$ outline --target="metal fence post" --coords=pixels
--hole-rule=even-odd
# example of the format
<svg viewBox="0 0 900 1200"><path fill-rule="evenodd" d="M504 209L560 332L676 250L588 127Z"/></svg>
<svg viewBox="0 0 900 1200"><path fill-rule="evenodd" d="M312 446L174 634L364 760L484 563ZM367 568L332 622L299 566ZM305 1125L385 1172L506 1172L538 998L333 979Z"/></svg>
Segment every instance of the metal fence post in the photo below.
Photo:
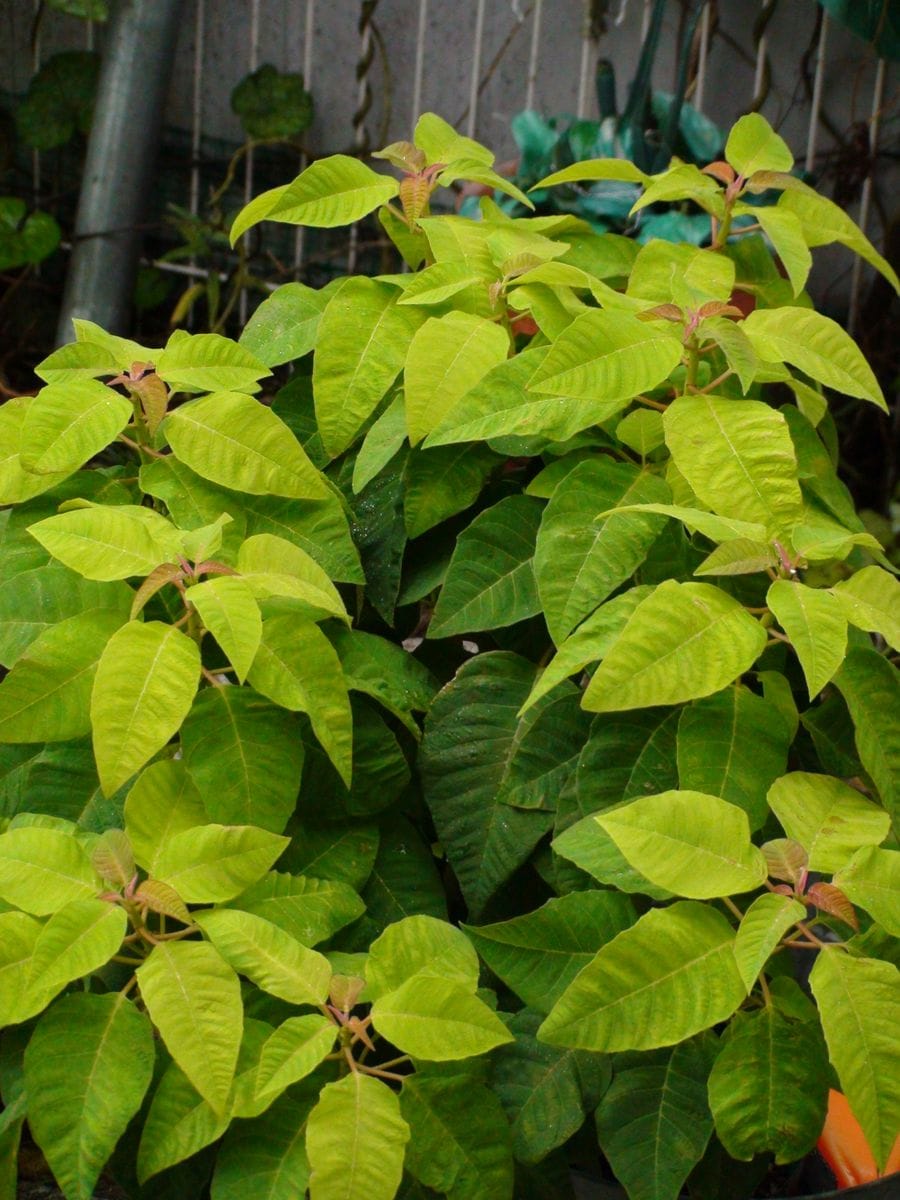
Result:
<svg viewBox="0 0 900 1200"><path fill-rule="evenodd" d="M57 332L58 345L71 340L73 316L89 319L114 332L126 331L140 243L140 225L155 165L161 118L184 0L119 0L110 19L83 175L71 258Z"/></svg>

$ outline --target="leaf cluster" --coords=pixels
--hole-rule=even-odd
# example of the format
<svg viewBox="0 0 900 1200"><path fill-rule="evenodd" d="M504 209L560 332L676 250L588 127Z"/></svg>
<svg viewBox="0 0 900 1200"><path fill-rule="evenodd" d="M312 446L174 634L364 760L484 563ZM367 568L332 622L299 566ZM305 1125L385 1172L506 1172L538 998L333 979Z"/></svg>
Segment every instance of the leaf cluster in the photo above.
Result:
<svg viewBox="0 0 900 1200"><path fill-rule="evenodd" d="M759 115L743 118L730 133L724 159L704 171L677 161L653 176L617 159L574 163L540 185L629 176L641 198L691 198L709 215L710 246L631 242L567 216L512 218L484 200L480 220L431 214L432 193L461 179L505 188L488 151L427 113L413 137L380 153L401 178L336 155L250 203L231 231L235 239L261 219L333 227L375 212L410 271L278 290L258 308L238 340L180 332L155 349L76 321L76 340L39 365L43 388L0 408L0 1025L0 1141L8 1180L25 1121L69 1200L87 1200L104 1169L134 1195L387 1200L434 1195L470 1200L570 1194L570 1146L597 1148L633 1200L706 1195L724 1160L732 1173L802 1159L822 1131L831 1086L845 1093L882 1168L898 1131L898 678L900 584L836 474L830 392L887 407L858 346L804 292L813 247L838 240L898 281L856 226L792 175L789 149ZM271 370L291 363L290 381L275 391Z"/></svg>

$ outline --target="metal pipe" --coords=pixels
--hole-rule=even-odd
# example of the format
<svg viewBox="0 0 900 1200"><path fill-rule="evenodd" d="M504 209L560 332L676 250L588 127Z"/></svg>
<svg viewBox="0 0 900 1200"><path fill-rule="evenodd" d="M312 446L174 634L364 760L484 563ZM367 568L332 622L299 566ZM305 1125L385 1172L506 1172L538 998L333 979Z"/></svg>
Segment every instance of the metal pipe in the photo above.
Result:
<svg viewBox="0 0 900 1200"><path fill-rule="evenodd" d="M88 142L74 235L74 243L57 331L57 345L71 340L72 318L88 318L113 332L126 332L137 263L145 198L151 190L163 108L184 0L119 0L111 16L99 81L95 113Z"/></svg>

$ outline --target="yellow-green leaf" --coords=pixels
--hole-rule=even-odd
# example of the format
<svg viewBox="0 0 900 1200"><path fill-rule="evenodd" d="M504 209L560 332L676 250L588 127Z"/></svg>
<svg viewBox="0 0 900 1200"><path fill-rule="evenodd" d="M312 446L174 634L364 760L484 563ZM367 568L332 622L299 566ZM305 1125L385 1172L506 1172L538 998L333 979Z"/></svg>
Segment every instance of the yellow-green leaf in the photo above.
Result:
<svg viewBox="0 0 900 1200"><path fill-rule="evenodd" d="M736 600L711 585L666 581L638 606L591 680L583 699L583 706L591 711L604 712L677 703L715 693L750 668L765 646L765 631Z"/></svg>
<svg viewBox="0 0 900 1200"><path fill-rule="evenodd" d="M21 464L25 470L42 474L73 471L107 446L124 428L132 413L132 407L127 399L107 386L94 380L83 380L64 384L50 385L42 389L27 408L23 425L19 454Z"/></svg>
<svg viewBox="0 0 900 1200"><path fill-rule="evenodd" d="M887 407L880 385L857 344L835 321L812 309L785 306L772 309L755 309L741 324L760 358L769 363L788 363L799 368L813 379L847 395L869 400L887 412Z"/></svg>
<svg viewBox="0 0 900 1200"><path fill-rule="evenodd" d="M750 891L760 886L766 878L766 862L760 850L751 844L748 818L744 810L717 797L691 790L679 790L643 797L596 815L595 820L609 835L630 864L647 879L672 893L694 899L707 899Z"/></svg>
<svg viewBox="0 0 900 1200"><path fill-rule="evenodd" d="M675 464L698 498L717 514L764 526L770 536L785 536L803 513L795 450L784 416L760 401L726 399L708 395L678 396L663 415L666 442Z"/></svg>
<svg viewBox="0 0 900 1200"><path fill-rule="evenodd" d="M410 344L404 372L406 419L411 443L416 444L452 412L456 404L493 368L505 361L509 350L509 337L500 325L472 314L453 311L441 317L430 317L417 331Z"/></svg>
<svg viewBox="0 0 900 1200"><path fill-rule="evenodd" d="M243 1028L243 1011L238 976L209 943L178 941L158 944L136 972L142 998L171 1055L197 1090L218 1113L225 1109L234 1077Z"/></svg>
<svg viewBox="0 0 900 1200"><path fill-rule="evenodd" d="M769 589L766 602L792 643L804 672L810 697L814 699L834 675L843 662L847 643L847 619L839 601L830 592L809 587L797 581L775 580Z"/></svg>
<svg viewBox="0 0 900 1200"><path fill-rule="evenodd" d="M105 795L110 795L147 762L177 731L190 710L200 674L200 655L198 645L178 629L156 621L145 623L133 621L119 629L108 642L98 664L91 695L91 719L94 749L101 785Z"/></svg>
<svg viewBox="0 0 900 1200"><path fill-rule="evenodd" d="M228 488L257 495L273 495L303 499L323 499L329 494L326 485L292 432L271 409L247 395L236 392L219 392L187 403L168 415L162 429L178 459L202 477Z"/></svg>
<svg viewBox="0 0 900 1200"><path fill-rule="evenodd" d="M187 597L200 616L206 629L211 633L228 658L240 683L244 682L258 648L262 632L262 621L259 606L247 581L237 576L217 576L191 587Z"/></svg>

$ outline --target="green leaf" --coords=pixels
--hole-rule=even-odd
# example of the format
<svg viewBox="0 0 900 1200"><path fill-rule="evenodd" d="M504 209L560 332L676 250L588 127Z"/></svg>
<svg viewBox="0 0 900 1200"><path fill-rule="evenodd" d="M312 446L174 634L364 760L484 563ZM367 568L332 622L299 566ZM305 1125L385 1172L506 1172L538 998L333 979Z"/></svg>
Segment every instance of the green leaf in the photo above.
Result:
<svg viewBox="0 0 900 1200"><path fill-rule="evenodd" d="M288 189L287 184L264 191L255 197L239 211L232 224L229 233L230 245L234 246L243 233L261 221L267 219L271 211L281 200Z"/></svg>
<svg viewBox="0 0 900 1200"><path fill-rule="evenodd" d="M95 896L102 885L79 842L69 834L56 829L33 826L10 829L0 836L0 898L22 910L37 916L52 914L71 902Z"/></svg>
<svg viewBox="0 0 900 1200"><path fill-rule="evenodd" d="M180 941L157 944L136 973L142 998L170 1053L192 1084L217 1113L224 1111L232 1087L242 1034L243 1016L238 976L209 943Z"/></svg>
<svg viewBox="0 0 900 1200"><path fill-rule="evenodd" d="M156 863L157 877L174 888L186 903L220 903L234 898L262 876L272 865L287 845L287 839L252 826L228 826L209 824L173 832L160 849Z"/></svg>
<svg viewBox="0 0 900 1200"><path fill-rule="evenodd" d="M513 1039L497 1016L465 986L446 978L415 974L398 988L380 996L372 1006L371 1017L376 1029L403 1052L427 1061L448 1061L482 1054Z"/></svg>
<svg viewBox="0 0 900 1200"><path fill-rule="evenodd" d="M209 817L224 824L253 824L275 833L282 832L295 805L304 761L298 718L269 702L248 687L220 687L200 690L180 732L186 769L197 788Z"/></svg>
<svg viewBox="0 0 900 1200"><path fill-rule="evenodd" d="M271 1035L263 1046L257 1076L257 1093L262 1096L280 1091L310 1074L332 1049L338 1033L336 1025L328 1018L319 1014L308 1014L287 1019Z"/></svg>
<svg viewBox="0 0 900 1200"><path fill-rule="evenodd" d="M118 950L126 933L127 919L123 909L100 899L85 898L71 901L55 912L44 926L34 946L30 976L32 986L45 989L52 996L73 980L89 975L104 966Z"/></svg>
<svg viewBox="0 0 900 1200"><path fill-rule="evenodd" d="M289 933L256 914L228 909L220 909L196 913L194 919L222 956L238 973L245 976L264 991L296 1005L321 1005L326 998L331 977L331 967L323 956L303 945Z"/></svg>
<svg viewBox="0 0 900 1200"><path fill-rule="evenodd" d="M593 958L598 950L635 921L634 909L626 896L608 891L590 890L552 898L535 911L504 921L480 927L465 926L466 931L485 962L526 1004L546 1014L576 976Z"/></svg>
<svg viewBox="0 0 900 1200"><path fill-rule="evenodd" d="M153 763L143 770L128 792L124 809L125 828L137 863L152 877L156 875L157 866L163 846L174 834L206 823L208 819L198 791L181 760L168 759Z"/></svg>
<svg viewBox="0 0 900 1200"><path fill-rule="evenodd" d="M257 1200L293 1200L306 1190L309 1172L305 1143L306 1119L315 1097L311 1095L298 1102L293 1096L283 1096L263 1115L252 1120L232 1124L223 1140L216 1158L216 1165L211 1184L211 1200L244 1200L249 1193Z"/></svg>
<svg viewBox="0 0 900 1200"><path fill-rule="evenodd" d="M674 302L679 308L698 308L706 301L715 300L727 302L731 296L735 280L735 266L730 258L705 248L654 238L641 247L630 273L626 296L655 304ZM673 326L669 324L669 335L675 337Z"/></svg>
<svg viewBox="0 0 900 1200"><path fill-rule="evenodd" d="M81 380L64 384L50 385L42 389L27 408L22 428L19 453L21 465L25 470L43 475L74 471L113 441L126 425L132 414L132 407L128 400L107 386L93 380Z"/></svg>
<svg viewBox="0 0 900 1200"><path fill-rule="evenodd" d="M582 705L591 711L605 712L692 700L715 693L751 667L765 645L765 630L732 598L711 585L666 581L639 605L593 677L585 693Z"/></svg>
<svg viewBox="0 0 900 1200"><path fill-rule="evenodd" d="M874 267L889 281L896 291L900 291L900 281L891 265L882 257L861 230L838 204L808 187L792 187L783 192L778 203L778 208L790 212L800 220L804 237L810 248L837 242L846 246Z"/></svg>
<svg viewBox="0 0 900 1200"><path fill-rule="evenodd" d="M303 357L315 347L321 315L328 300L328 293L297 282L292 282L281 286L256 308L240 335L239 343L269 368Z"/></svg>
<svg viewBox="0 0 900 1200"><path fill-rule="evenodd" d="M403 558L407 542L403 511L405 487L404 473L409 451L404 447L393 461L368 485L354 502L354 537L360 553L367 585L367 598L388 626L393 624L395 607L399 593Z"/></svg>
<svg viewBox="0 0 900 1200"><path fill-rule="evenodd" d="M759 1012L742 1014L730 1025L728 1037L719 1053L709 1078L709 1102L714 1116L717 1136L733 1159L750 1161L756 1153L774 1152L776 1164L792 1162L811 1152L823 1128L826 1113L830 1074L822 1036L816 1023L787 1020L775 1007L768 1006Z"/></svg>
<svg viewBox="0 0 900 1200"><path fill-rule="evenodd" d="M190 587L189 602L198 612L205 628L211 633L228 658L240 683L245 681L259 646L262 634L262 620L258 604L248 583L238 576L218 576Z"/></svg>
<svg viewBox="0 0 900 1200"><path fill-rule="evenodd" d="M353 921L363 913L365 907L356 892L346 883L335 879L271 872L231 901L230 907L264 918L285 931L305 945L311 946L328 939L339 929Z"/></svg>
<svg viewBox="0 0 900 1200"><path fill-rule="evenodd" d="M469 270L465 263L444 262L435 264L420 271L393 278L403 288L403 296L397 303L404 304L427 305L439 305L467 287L477 284L482 281L479 275Z"/></svg>
<svg viewBox="0 0 900 1200"><path fill-rule="evenodd" d="M756 574L778 565L779 561L777 553L772 545L762 540L756 540L742 537L725 542L712 551L692 573L696 576L720 576Z"/></svg>
<svg viewBox="0 0 900 1200"><path fill-rule="evenodd" d="M878 1168L882 1170L893 1145L900 1122L900 1056L895 1035L900 1019L900 991L897 967L885 961L852 957L836 948L829 948L818 955L810 977L810 985L818 1006L831 1061L837 1072L841 1087L869 1142Z"/></svg>
<svg viewBox="0 0 900 1200"><path fill-rule="evenodd" d="M765 861L760 851L751 844L748 819L745 811L714 796L682 789L636 799L623 806L597 815L594 819L611 837L630 864L642 875L658 886L679 895L695 899L708 899L754 890L766 879Z"/></svg>
<svg viewBox="0 0 900 1200"><path fill-rule="evenodd" d="M856 852L849 862L834 876L833 882L853 903L863 907L892 937L900 937L900 851L865 847Z"/></svg>
<svg viewBox="0 0 900 1200"><path fill-rule="evenodd" d="M259 380L269 375L268 367L257 359L249 350L230 339L214 333L190 334L183 330L176 330L171 336L165 348L156 355L156 371L159 376L173 391L196 392L254 393L260 390Z"/></svg>
<svg viewBox="0 0 900 1200"><path fill-rule="evenodd" d="M26 501L54 487L71 472L66 471L51 475L37 475L26 471L20 460L19 450L25 421L33 399L29 397L15 397L5 401L0 410L0 505L9 505Z"/></svg>
<svg viewBox="0 0 900 1200"><path fill-rule="evenodd" d="M326 1085L308 1119L306 1145L311 1171L309 1186L311 1200L392 1200L400 1184L405 1147L410 1135L409 1125L401 1116L399 1099L384 1082L358 1072L352 1072L342 1080Z"/></svg>
<svg viewBox="0 0 900 1200"><path fill-rule="evenodd" d="M789 896L766 893L755 899L743 916L737 932L734 949L735 958L746 989L750 991L782 937L793 924L805 918L806 906Z"/></svg>
<svg viewBox="0 0 900 1200"><path fill-rule="evenodd" d="M541 611L531 558L544 506L539 501L523 496L509 496L479 514L458 538L428 631L428 637L442 637L512 625Z"/></svg>
<svg viewBox="0 0 900 1200"><path fill-rule="evenodd" d="M724 399L707 395L679 396L669 407L663 417L667 444L676 466L700 500L718 514L763 525L770 535L785 537L802 513L802 499L798 482L795 451L784 416L760 401ZM737 536L758 537L755 533L743 532Z"/></svg>
<svg viewBox="0 0 900 1200"><path fill-rule="evenodd" d="M93 505L76 508L42 520L29 527L29 532L53 557L86 578L103 581L121 580L136 575L147 575L160 563L177 561L180 545L180 535L171 522L152 510L144 507L120 504L111 506Z"/></svg>
<svg viewBox="0 0 900 1200"><path fill-rule="evenodd" d="M62 146L78 132L85 134L89 130L96 91L100 56L88 50L70 50L53 54L45 61L31 80L26 95L16 110L16 128L25 145L36 150L47 150Z"/></svg>
<svg viewBox="0 0 900 1200"><path fill-rule="evenodd" d="M479 382L457 401L425 440L426 447L462 442L477 441L507 436L544 437L564 440L617 412L622 406L620 401L573 399L566 396L545 396L529 391L528 387L547 355L547 348L542 346L521 352L492 368Z"/></svg>
<svg viewBox="0 0 900 1200"><path fill-rule="evenodd" d="M347 225L359 220L398 194L399 186L395 178L377 173L356 158L338 154L317 160L304 170L287 188L267 217L283 223L325 228ZM232 242L236 236L232 230Z"/></svg>
<svg viewBox="0 0 900 1200"><path fill-rule="evenodd" d="M589 311L579 316L555 341L546 358L535 374L529 390L545 394L564 395L574 399L592 400L603 399L624 408L625 402L661 383L681 360L681 344L672 333L641 321L627 313L599 311Z"/></svg>
<svg viewBox="0 0 900 1200"><path fill-rule="evenodd" d="M575 626L633 574L644 560L664 522L652 514L605 515L609 510L632 501L639 503L668 500L668 489L662 481L630 464L610 462L607 458L590 458L576 466L556 487L544 512L535 547L534 568L537 586L550 633L558 645Z"/></svg>
<svg viewBox="0 0 900 1200"><path fill-rule="evenodd" d="M200 670L200 656L197 644L176 628L156 621L144 623L133 621L119 629L109 640L98 663L91 696L90 713L98 771L104 794L111 795L164 746L177 731L190 710L197 687Z"/></svg>
<svg viewBox="0 0 900 1200"><path fill-rule="evenodd" d="M764 539L766 530L763 525L720 516L697 509L675 505L652 503L643 503L619 506L623 513L637 512L654 513L680 520L691 531L697 531L714 541L725 542L736 537ZM601 516L609 515L604 512Z"/></svg>
<svg viewBox="0 0 900 1200"><path fill-rule="evenodd" d="M713 1126L707 1098L707 1078L718 1047L714 1037L704 1034L669 1049L647 1053L618 1055L614 1061L614 1079L596 1113L597 1138L618 1179L625 1185L632 1200L675 1200L694 1165L703 1157Z"/></svg>
<svg viewBox="0 0 900 1200"><path fill-rule="evenodd" d="M593 1103L609 1083L611 1072L608 1058L590 1055L582 1051L560 1050L539 1042L534 1036L541 1019L541 1014L525 1009L509 1019L508 1025L516 1040L493 1055L491 1086L500 1098L512 1127L514 1155L518 1161L537 1162L579 1130Z"/></svg>
<svg viewBox="0 0 900 1200"><path fill-rule="evenodd" d="M736 374L744 394L749 391L755 377L761 373L761 366L752 345L739 324L729 318L712 316L705 319L701 325L701 336L709 336L717 343L725 357L728 368ZM759 212L764 210L754 208L754 212Z"/></svg>
<svg viewBox="0 0 900 1200"><path fill-rule="evenodd" d="M241 80L231 93L231 108L238 116L245 133L251 138L289 138L303 133L311 123L313 115L313 99L304 88L302 74L280 71L270 64L265 64Z"/></svg>
<svg viewBox="0 0 900 1200"><path fill-rule="evenodd" d="M553 1045L573 1046L598 1051L651 1049L677 1043L730 1017L746 995L733 955L734 933L727 919L707 905L684 900L664 909L652 909L600 950L563 993L539 1031L539 1037Z"/></svg>
<svg viewBox="0 0 900 1200"><path fill-rule="evenodd" d="M490 370L506 360L509 350L509 337L501 325L472 314L453 311L441 317L430 317L416 332L410 344L404 372L405 408L410 441L414 446L454 410L455 406Z"/></svg>
<svg viewBox="0 0 900 1200"><path fill-rule="evenodd" d="M568 183L589 182L601 180L610 180L640 183L645 183L651 178L633 163L625 159L617 158L597 158L574 163L539 180L534 186L532 190Z"/></svg>
<svg viewBox="0 0 900 1200"><path fill-rule="evenodd" d="M352 477L352 487L355 494L361 492L392 460L406 440L407 435L404 405L402 394L397 394L368 430L357 454Z"/></svg>
<svg viewBox="0 0 900 1200"><path fill-rule="evenodd" d="M811 701L817 696L838 670L845 657L847 638L847 621L840 603L830 592L812 588L796 581L776 580L769 589L766 602L788 636L797 654L804 672Z"/></svg>
<svg viewBox="0 0 900 1200"><path fill-rule="evenodd" d="M218 1113L196 1090L177 1063L169 1062L156 1088L144 1124L136 1162L137 1179L142 1183L203 1149L219 1138L228 1126L230 1114L227 1109Z"/></svg>
<svg viewBox="0 0 900 1200"><path fill-rule="evenodd" d="M418 537L442 521L472 504L479 495L489 474L503 462L488 446L443 446L410 455L407 461L404 476L405 494L403 500L405 525L408 538Z"/></svg>
<svg viewBox="0 0 900 1200"><path fill-rule="evenodd" d="M800 843L808 853L810 870L832 872L842 868L859 848L877 844L884 840L890 828L890 815L842 781L826 775L792 772L777 780L768 791L768 803L788 837Z"/></svg>
<svg viewBox="0 0 900 1200"><path fill-rule="evenodd" d="M780 363L785 362L797 367L813 379L844 394L868 400L887 411L883 394L876 378L857 345L835 321L811 309L784 306L773 309L755 309L742 323L744 330L762 361Z"/></svg>
<svg viewBox="0 0 900 1200"><path fill-rule="evenodd" d="M339 656L346 684L349 690L361 692L375 699L403 722L417 738L420 731L410 712L426 712L438 687L437 681L425 665L413 655L385 639L357 630L333 626L328 628L327 633Z"/></svg>
<svg viewBox="0 0 900 1200"><path fill-rule="evenodd" d="M587 665L603 658L619 635L636 607L653 589L648 586L637 586L608 601L589 616L560 644L555 655L540 674L526 702L520 711L521 716L539 699L564 680L579 672Z"/></svg>
<svg viewBox="0 0 900 1200"><path fill-rule="evenodd" d="M366 965L367 999L376 1000L400 987L413 977L432 977L449 980L464 990L474 993L477 987L479 970L477 954L468 938L453 926L426 915L413 915L390 925L371 945Z"/></svg>
<svg viewBox="0 0 900 1200"><path fill-rule="evenodd" d="M661 414L656 410L638 409L631 412L617 424L615 432L620 441L638 454L642 459L664 444L664 435Z"/></svg>
<svg viewBox="0 0 900 1200"><path fill-rule="evenodd" d="M548 815L540 811L519 811L501 802L499 795L522 725L517 715L531 688L535 670L530 663L507 653L479 654L463 666L454 679L436 698L427 719L420 761L425 796L442 842L473 915L477 916L488 899L521 864L548 827Z"/></svg>
<svg viewBox="0 0 900 1200"><path fill-rule="evenodd" d="M876 785L882 802L896 820L900 814L900 729L894 715L900 710L900 679L895 668L884 658L873 650L853 647L849 651L842 667L835 678L835 684L847 703L855 730L856 748L864 767Z"/></svg>
<svg viewBox="0 0 900 1200"><path fill-rule="evenodd" d="M41 923L23 912L5 911L0 914L0 1026L4 1027L21 1023L43 1010L54 993L39 981L31 982L34 947L44 928ZM0 1135L3 1125L4 1111L0 1116ZM0 1196L6 1198L0 1189Z"/></svg>
<svg viewBox="0 0 900 1200"><path fill-rule="evenodd" d="M472 139L459 134L449 123L435 113L427 112L419 115L414 132L414 145L425 153L427 166L438 162L449 163L461 158L468 158L490 167L494 160L494 155L486 148Z"/></svg>
<svg viewBox="0 0 900 1200"><path fill-rule="evenodd" d="M28 1107L29 1128L67 1196L75 1200L89 1200L102 1169L132 1117L136 1114L151 1080L155 1050L149 1022L130 1001L118 994L96 995L84 993L65 996L39 1020L25 1053L25 1086L30 1096L42 1098Z"/></svg>
<svg viewBox="0 0 900 1200"><path fill-rule="evenodd" d="M277 704L292 711L303 711L309 715L314 732L348 787L352 771L352 716L346 686L338 657L328 640L315 624L304 619L286 615L270 618L264 622L261 643L248 677L252 686Z"/></svg>
<svg viewBox="0 0 900 1200"><path fill-rule="evenodd" d="M803 227L798 217L792 212L779 206L774 207L742 205L736 207L738 211L750 214L758 221L788 274L794 297L798 296L805 286L812 266L812 257L803 234Z"/></svg>
<svg viewBox="0 0 900 1200"><path fill-rule="evenodd" d="M344 282L332 296L322 314L313 366L313 381L316 417L324 448L334 458L351 444L389 390L406 360L410 341L427 314L412 307L400 307L397 302L400 295L396 288L361 277L354 277Z"/></svg>
<svg viewBox="0 0 900 1200"><path fill-rule="evenodd" d="M535 207L525 194L508 179L487 167L478 160L459 159L450 163L449 167L438 174L438 181L444 186L449 186L461 179L478 183L510 196L530 209Z"/></svg>
<svg viewBox="0 0 900 1200"><path fill-rule="evenodd" d="M291 606L316 620L324 616L336 616L344 620L348 619L342 599L325 571L314 558L299 546L284 538L264 532L247 538L240 547L237 560L238 570L259 598L282 597L300 603Z"/></svg>
<svg viewBox="0 0 900 1200"><path fill-rule="evenodd" d="M272 411L250 396L235 392L219 392L182 405L166 418L163 431L178 459L201 476L223 486L257 495L273 495L303 499L321 499L328 494L326 485L289 428Z"/></svg>
<svg viewBox="0 0 900 1200"><path fill-rule="evenodd" d="M122 348L119 344L98 342L92 338L60 347L38 364L34 374L49 384L58 384L106 375L114 376L131 364L123 359ZM147 355L136 356L146 360Z"/></svg>
<svg viewBox="0 0 900 1200"><path fill-rule="evenodd" d="M97 665L111 637L122 624L124 614L110 610L96 609L63 620L47 628L29 645L0 684L0 743L58 741L82 736L90 731L89 703Z"/></svg>
<svg viewBox="0 0 900 1200"><path fill-rule="evenodd" d="M424 913L447 920L447 909L445 889L431 849L411 823L400 818L382 829L375 862L362 894L368 910L363 922L370 931L365 946L391 922L415 913Z"/></svg>
<svg viewBox="0 0 900 1200"><path fill-rule="evenodd" d="M758 113L754 112L742 116L731 129L725 148L726 159L738 173L746 178L758 171L790 172L794 161L785 141L775 133L768 121Z"/></svg>
<svg viewBox="0 0 900 1200"><path fill-rule="evenodd" d="M498 1097L488 1088L465 1075L430 1076L417 1073L405 1080L400 1099L401 1111L409 1123L412 1137L406 1155L406 1167L424 1186L436 1189L449 1200L512 1200L514 1183L510 1129Z"/></svg>
<svg viewBox="0 0 900 1200"><path fill-rule="evenodd" d="M379 844L379 831L377 826L364 824L356 820L341 824L331 822L319 824L295 819L291 826L292 842L281 862L292 871L303 872L307 878L307 885L311 885L313 879L338 882L358 891L363 887L371 874ZM319 939L309 939L312 944Z"/></svg>
<svg viewBox="0 0 900 1200"><path fill-rule="evenodd" d="M770 785L785 772L791 739L780 712L772 704L743 687L732 687L684 708L679 721L677 746L679 786L718 797L743 809L749 817L751 829L759 829L764 823L768 812L766 794Z"/></svg>
<svg viewBox="0 0 900 1200"><path fill-rule="evenodd" d="M882 568L873 565L856 572L850 579L839 582L831 590L831 594L836 597L847 619L855 626L869 632L877 632L896 650L900 651L900 582Z"/></svg>

